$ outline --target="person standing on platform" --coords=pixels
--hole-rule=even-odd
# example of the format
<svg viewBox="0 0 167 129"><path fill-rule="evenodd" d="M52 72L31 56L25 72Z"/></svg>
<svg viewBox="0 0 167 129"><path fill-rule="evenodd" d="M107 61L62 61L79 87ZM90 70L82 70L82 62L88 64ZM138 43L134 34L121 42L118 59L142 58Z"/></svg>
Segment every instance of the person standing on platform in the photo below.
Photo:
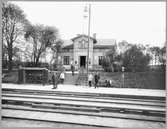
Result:
<svg viewBox="0 0 167 129"><path fill-rule="evenodd" d="M93 75L90 73L88 76L88 84L90 88L92 85Z"/></svg>
<svg viewBox="0 0 167 129"><path fill-rule="evenodd" d="M99 87L98 86L98 84L100 77L100 76L96 71L95 77L94 75L95 84L95 88Z"/></svg>
<svg viewBox="0 0 167 129"><path fill-rule="evenodd" d="M53 72L52 78L53 88L51 89L56 89L57 87L56 81L57 81L54 73Z"/></svg>
<svg viewBox="0 0 167 129"><path fill-rule="evenodd" d="M41 77L43 86L45 86L46 80L46 75L45 70L42 70L42 74Z"/></svg>
<svg viewBox="0 0 167 129"><path fill-rule="evenodd" d="M63 71L60 75L61 82L63 85L65 77L65 72Z"/></svg>
<svg viewBox="0 0 167 129"><path fill-rule="evenodd" d="M109 87L113 86L112 85L112 80L109 80Z"/></svg>
<svg viewBox="0 0 167 129"><path fill-rule="evenodd" d="M75 67L74 66L72 62L71 66L72 76L74 76Z"/></svg>
<svg viewBox="0 0 167 129"><path fill-rule="evenodd" d="M100 77L100 73L96 74L98 75L98 82L99 84Z"/></svg>

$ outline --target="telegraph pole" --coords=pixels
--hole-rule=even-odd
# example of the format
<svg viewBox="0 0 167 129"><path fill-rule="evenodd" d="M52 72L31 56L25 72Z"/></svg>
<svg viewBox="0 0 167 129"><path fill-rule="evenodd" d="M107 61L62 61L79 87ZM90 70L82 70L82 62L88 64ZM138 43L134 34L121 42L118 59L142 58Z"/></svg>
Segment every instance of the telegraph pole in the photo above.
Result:
<svg viewBox="0 0 167 129"><path fill-rule="evenodd" d="M89 51L90 37L90 28L91 14L91 4L89 4L89 14L88 21L89 19L88 24L88 44L87 57L87 74L89 74Z"/></svg>

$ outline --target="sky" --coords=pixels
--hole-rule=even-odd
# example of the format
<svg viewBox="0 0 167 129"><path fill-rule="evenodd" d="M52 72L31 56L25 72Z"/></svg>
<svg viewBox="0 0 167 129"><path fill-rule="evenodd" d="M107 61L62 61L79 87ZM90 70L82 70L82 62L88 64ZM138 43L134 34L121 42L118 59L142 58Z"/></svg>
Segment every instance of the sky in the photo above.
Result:
<svg viewBox="0 0 167 129"><path fill-rule="evenodd" d="M140 43L144 45L149 44L153 46L162 46L165 44L166 28L166 6L165 2L50 2L23 2L13 1L12 3L16 4L23 10L26 15L28 20L33 24L42 24L56 27L59 31L60 38L66 40L70 40L78 34L88 34L88 19L83 16L88 14L84 12L85 7L90 3L91 5L91 16L90 33L92 37L95 32L97 39L114 39L118 42L124 40L128 41L127 42L136 44Z"/></svg>

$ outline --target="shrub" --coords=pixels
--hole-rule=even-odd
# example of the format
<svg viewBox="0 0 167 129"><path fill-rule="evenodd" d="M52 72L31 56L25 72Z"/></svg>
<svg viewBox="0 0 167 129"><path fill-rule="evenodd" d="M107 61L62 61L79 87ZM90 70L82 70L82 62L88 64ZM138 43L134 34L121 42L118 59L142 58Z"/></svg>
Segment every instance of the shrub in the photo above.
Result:
<svg viewBox="0 0 167 129"><path fill-rule="evenodd" d="M133 72L137 72L146 71L148 69L148 65L150 60L150 56L147 54L148 55L144 55L142 51L135 45L133 46L128 50L124 53L123 60L123 65L126 69L128 71Z"/></svg>

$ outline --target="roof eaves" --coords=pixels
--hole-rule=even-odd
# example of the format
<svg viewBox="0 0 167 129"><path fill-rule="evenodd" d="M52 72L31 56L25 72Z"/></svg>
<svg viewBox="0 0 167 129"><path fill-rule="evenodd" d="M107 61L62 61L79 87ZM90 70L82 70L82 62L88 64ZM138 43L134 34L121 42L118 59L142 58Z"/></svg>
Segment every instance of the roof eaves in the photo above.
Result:
<svg viewBox="0 0 167 129"><path fill-rule="evenodd" d="M78 36L77 36L71 39L73 42L76 38L77 39L83 36L88 37L88 36L83 34ZM97 43L97 40L95 38L91 37L89 38L93 40L93 43Z"/></svg>

